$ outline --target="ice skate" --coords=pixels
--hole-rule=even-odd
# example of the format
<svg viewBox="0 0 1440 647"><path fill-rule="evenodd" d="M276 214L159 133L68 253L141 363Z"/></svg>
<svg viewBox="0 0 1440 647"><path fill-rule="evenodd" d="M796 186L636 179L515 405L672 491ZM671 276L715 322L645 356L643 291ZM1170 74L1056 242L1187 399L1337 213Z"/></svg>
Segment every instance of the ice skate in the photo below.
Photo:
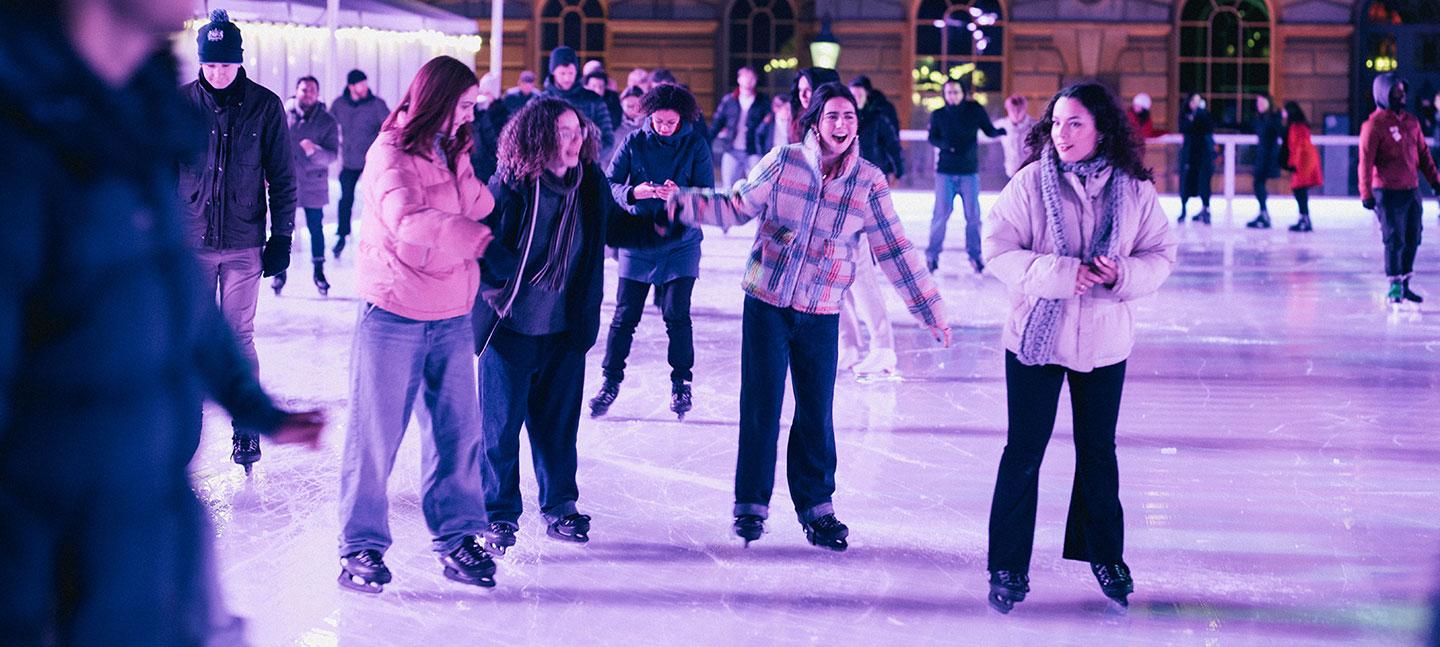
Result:
<svg viewBox="0 0 1440 647"><path fill-rule="evenodd" d="M1289 231L1294 232L1309 232L1313 231L1311 221L1308 215L1302 215L1296 223L1288 228Z"/></svg>
<svg viewBox="0 0 1440 647"><path fill-rule="evenodd" d="M377 594L383 591L383 586L392 580L392 573L384 563L382 554L378 550L368 549L345 555L339 559L342 568L338 581L341 586L348 589L371 594Z"/></svg>
<svg viewBox="0 0 1440 647"><path fill-rule="evenodd" d="M1123 561L1112 564L1091 563L1091 568L1105 596L1121 607L1128 607L1128 596L1135 590L1129 567Z"/></svg>
<svg viewBox="0 0 1440 647"><path fill-rule="evenodd" d="M1182 224L1187 220L1187 215L1183 209L1176 221L1177 224Z"/></svg>
<svg viewBox="0 0 1440 647"><path fill-rule="evenodd" d="M1424 299L1423 296L1411 290L1410 285L1410 279L1406 278L1401 282L1402 291L1401 295L1403 300L1409 302L1416 304L1423 303Z"/></svg>
<svg viewBox="0 0 1440 647"><path fill-rule="evenodd" d="M323 268L324 262L321 260L315 260L314 267L313 280L319 293L323 297L328 296L328 292L330 285L324 273Z"/></svg>
<svg viewBox="0 0 1440 647"><path fill-rule="evenodd" d="M834 514L826 514L810 522L802 524L806 537L810 544L837 552L844 552L848 547L848 527L838 520Z"/></svg>
<svg viewBox="0 0 1440 647"><path fill-rule="evenodd" d="M893 379L898 379L897 367L898 359L894 350L887 348L876 348L869 353L864 360L855 365L852 369L856 376L858 381L863 382L883 381Z"/></svg>
<svg viewBox="0 0 1440 647"><path fill-rule="evenodd" d="M837 369L841 371L852 369L857 364L861 361L859 350L847 344L842 347L839 352L837 364Z"/></svg>
<svg viewBox="0 0 1440 647"><path fill-rule="evenodd" d="M1259 213L1255 219L1246 223L1246 228L1259 229L1269 229L1273 226L1271 220L1267 212L1262 210Z"/></svg>
<svg viewBox="0 0 1440 647"><path fill-rule="evenodd" d="M584 544L589 541L588 533L590 529L590 516L581 514L573 513L552 521L547 528L547 535L554 539L567 542Z"/></svg>
<svg viewBox="0 0 1440 647"><path fill-rule="evenodd" d="M990 571L988 602L991 607L1002 614L1008 614L1013 608L1015 603L1023 601L1030 589L1028 574L1021 571Z"/></svg>
<svg viewBox="0 0 1440 647"><path fill-rule="evenodd" d="M591 410L590 414L592 418L604 417L618 396L620 385L619 381L606 379L602 385L598 393L590 400L589 405Z"/></svg>
<svg viewBox="0 0 1440 647"><path fill-rule="evenodd" d="M342 252L346 246L346 236L337 236L337 239L332 251L335 261L339 260Z"/></svg>
<svg viewBox="0 0 1440 647"><path fill-rule="evenodd" d="M970 264L975 274L982 275L985 269L985 265L982 259L977 257L970 259Z"/></svg>
<svg viewBox="0 0 1440 647"><path fill-rule="evenodd" d="M506 554L508 550L516 544L515 532L519 529L514 523L501 521L490 522L484 533L485 545L486 549L495 554L502 556Z"/></svg>
<svg viewBox="0 0 1440 647"><path fill-rule="evenodd" d="M492 557L476 540L474 536L466 536L458 547L440 559L445 577L460 583L484 587L494 587L496 567Z"/></svg>
<svg viewBox="0 0 1440 647"><path fill-rule="evenodd" d="M231 458L233 462L243 467L247 476L251 474L253 464L261 460L261 452L258 435L235 433L232 437L232 451Z"/></svg>
<svg viewBox="0 0 1440 647"><path fill-rule="evenodd" d="M748 548L749 543L759 539L765 533L764 524L765 519L757 515L748 514L736 515L732 528L733 532L744 541L744 547Z"/></svg>
<svg viewBox="0 0 1440 647"><path fill-rule="evenodd" d="M271 283L272 289L277 296L281 295L281 293L287 281L287 272L282 271L274 276Z"/></svg>
<svg viewBox="0 0 1440 647"><path fill-rule="evenodd" d="M1201 224L1210 225L1211 223L1211 214L1208 208L1202 208L1202 210L1192 218L1192 222Z"/></svg>
<svg viewBox="0 0 1440 647"><path fill-rule="evenodd" d="M683 421L687 412L692 409L692 391L690 385L682 382L672 384L672 390L670 410L677 415L678 420Z"/></svg>
<svg viewBox="0 0 1440 647"><path fill-rule="evenodd" d="M932 274L938 273L939 265L938 258L927 259L927 270Z"/></svg>
<svg viewBox="0 0 1440 647"><path fill-rule="evenodd" d="M1392 312L1399 312L1402 307L1405 303L1403 285L1401 279L1392 279L1389 286L1385 299L1388 307Z"/></svg>

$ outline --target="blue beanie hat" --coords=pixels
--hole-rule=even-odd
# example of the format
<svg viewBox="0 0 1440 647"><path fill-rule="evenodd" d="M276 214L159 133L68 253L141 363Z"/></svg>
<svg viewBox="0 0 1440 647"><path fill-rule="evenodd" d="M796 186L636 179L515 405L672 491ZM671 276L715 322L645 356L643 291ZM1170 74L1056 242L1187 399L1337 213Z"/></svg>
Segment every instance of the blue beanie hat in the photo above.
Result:
<svg viewBox="0 0 1440 647"><path fill-rule="evenodd" d="M243 64L243 56L242 39L240 29L230 20L227 12L222 9L216 9L209 14L211 21L200 28L197 37L199 60L201 64Z"/></svg>
<svg viewBox="0 0 1440 647"><path fill-rule="evenodd" d="M571 65L579 67L579 59L574 49L567 46L561 46L554 49L551 53L549 63L549 71L553 73L557 68L567 65Z"/></svg>

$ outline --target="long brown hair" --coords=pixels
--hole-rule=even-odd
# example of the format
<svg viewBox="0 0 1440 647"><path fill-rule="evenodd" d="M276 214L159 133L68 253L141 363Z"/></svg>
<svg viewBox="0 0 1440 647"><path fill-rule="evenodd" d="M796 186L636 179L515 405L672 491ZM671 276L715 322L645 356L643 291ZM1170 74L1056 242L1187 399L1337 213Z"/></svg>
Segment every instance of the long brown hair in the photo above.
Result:
<svg viewBox="0 0 1440 647"><path fill-rule="evenodd" d="M400 129L400 148L409 154L430 159L437 135L448 135L457 103L462 95L470 88L479 85L473 70L459 60L448 56L439 56L427 62L417 73L401 101L382 125L382 130ZM468 153L470 146L470 128L461 128L457 134L442 144L453 171L457 158ZM406 115L404 125L398 125L401 113Z"/></svg>
<svg viewBox="0 0 1440 647"><path fill-rule="evenodd" d="M514 185L537 178L541 175L560 149L556 122L566 112L572 112L578 117L585 140L581 147L580 160L582 165L595 163L599 156L599 130L583 113L561 99L550 97L540 97L529 102L507 122L499 137L497 148L498 152L497 174L503 182Z"/></svg>
<svg viewBox="0 0 1440 647"><path fill-rule="evenodd" d="M1022 167L1038 161L1041 154L1049 154L1051 147L1051 129L1054 123L1054 108L1060 100L1068 98L1078 100L1093 117L1098 135L1095 154L1106 159L1112 167L1122 171L1139 181L1151 181L1153 177L1152 171L1144 166L1140 150L1140 142L1124 112L1113 94L1104 86L1094 83L1080 83L1066 87L1052 97L1041 118L1026 137L1026 146L1031 152Z"/></svg>

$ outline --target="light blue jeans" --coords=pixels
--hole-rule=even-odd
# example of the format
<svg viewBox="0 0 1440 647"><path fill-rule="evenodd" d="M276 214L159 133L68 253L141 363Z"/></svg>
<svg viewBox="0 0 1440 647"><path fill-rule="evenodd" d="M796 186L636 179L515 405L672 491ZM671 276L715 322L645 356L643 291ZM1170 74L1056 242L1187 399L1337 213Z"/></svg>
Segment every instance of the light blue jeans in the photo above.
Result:
<svg viewBox="0 0 1440 647"><path fill-rule="evenodd" d="M973 261L981 261L981 216L978 198L980 189L978 174L954 175L937 173L935 177L935 195L929 242L926 252L927 261L937 262L943 249L948 221L953 210L954 199L956 195L960 196L965 217L965 247L969 258Z"/></svg>
<svg viewBox="0 0 1440 647"><path fill-rule="evenodd" d="M449 553L467 536L481 533L486 523L480 467L481 435L476 397L473 332L469 314L439 321L415 321L365 303L356 326L351 361L350 419L343 453L340 494L340 555L371 548L383 552L392 544L388 521L387 483L418 395L429 415L419 416L422 428L422 509L436 552Z"/></svg>

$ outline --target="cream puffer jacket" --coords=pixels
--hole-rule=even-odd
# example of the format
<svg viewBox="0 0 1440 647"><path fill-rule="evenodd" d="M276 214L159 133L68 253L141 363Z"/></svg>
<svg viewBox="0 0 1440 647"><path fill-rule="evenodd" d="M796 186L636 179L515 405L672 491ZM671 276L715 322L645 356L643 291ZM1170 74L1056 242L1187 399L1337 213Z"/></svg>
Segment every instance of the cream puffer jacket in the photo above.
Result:
<svg viewBox="0 0 1440 647"><path fill-rule="evenodd" d="M1058 343L1051 362L1083 373L1128 359L1134 340L1133 314L1130 302L1155 292L1169 275L1176 261L1177 243L1151 181L1124 180L1126 210L1116 216L1119 278L1111 289L1100 285L1077 297L1074 292L1081 261L1076 257L1056 255L1043 203L1038 162L1021 168L1001 193L984 222L983 255L988 271L1008 287L1012 309L1002 335L1003 346L1011 352L1018 352L1023 329L1032 308L1041 299L1065 299L1065 304L1058 328ZM1089 248L1099 214L1108 202L1104 192L1111 175L1108 169L1082 183L1076 175L1062 172L1059 189L1067 238L1073 251Z"/></svg>

